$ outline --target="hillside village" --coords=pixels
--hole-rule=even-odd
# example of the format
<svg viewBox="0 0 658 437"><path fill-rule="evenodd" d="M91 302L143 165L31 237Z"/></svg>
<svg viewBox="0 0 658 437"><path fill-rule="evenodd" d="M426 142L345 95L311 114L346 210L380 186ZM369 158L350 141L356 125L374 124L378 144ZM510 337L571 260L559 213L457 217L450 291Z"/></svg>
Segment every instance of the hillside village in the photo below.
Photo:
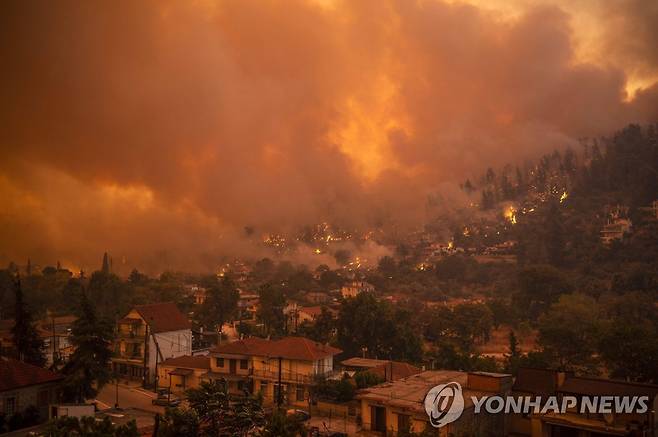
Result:
<svg viewBox="0 0 658 437"><path fill-rule="evenodd" d="M357 234L322 225L294 243L321 252L334 252L336 263L312 268L274 257L256 260L228 259L210 276L167 271L155 278L135 270L125 279L114 273L112 255L104 254L99 270L73 272L63 267L12 264L0 272L0 373L0 431L27 430L45 436L60 416L95 418L130 435L153 435L161 426L174 432L183 420L195 429L216 428L217 435L233 435L241 425L246 436L273 425L264 418L284 410L282 421L314 435L507 435L539 437L549 435L653 435L656 431L655 409L643 415L552 414L547 412L518 416L466 414L437 433L422 406L426 392L439 383L459 382L466 393L487 394L582 396L622 393L646 397L658 403L658 294L658 204L654 173L639 168L658 148L655 128L628 127L606 142L605 150L585 142L585 153L556 152L517 172L516 182L511 182L511 166L499 172L491 169L476 182L466 181L461 188L473 202L447 224L437 222L395 240L380 231L367 234L392 251L372 264L339 248ZM223 399L219 423L203 405L210 399ZM281 255L290 241L269 236L263 241ZM247 415L251 423L239 425L236 418Z"/></svg>

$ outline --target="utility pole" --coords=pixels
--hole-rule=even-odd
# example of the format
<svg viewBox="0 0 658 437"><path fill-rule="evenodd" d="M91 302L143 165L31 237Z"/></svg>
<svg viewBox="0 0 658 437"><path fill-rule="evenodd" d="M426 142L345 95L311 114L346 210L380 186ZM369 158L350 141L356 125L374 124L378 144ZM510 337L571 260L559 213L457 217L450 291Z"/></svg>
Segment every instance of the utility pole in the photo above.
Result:
<svg viewBox="0 0 658 437"><path fill-rule="evenodd" d="M144 348L143 371L143 388L146 388L147 382L147 377L148 363L147 363L149 351L148 350L149 331L149 327L147 323L145 323L145 333Z"/></svg>
<svg viewBox="0 0 658 437"><path fill-rule="evenodd" d="M56 342L54 314L51 312L51 319L52 339L52 359L53 365L55 364L56 360L56 355L57 355L55 342Z"/></svg>
<svg viewBox="0 0 658 437"><path fill-rule="evenodd" d="M280 357L282 356L278 357L278 386L277 401L277 405L280 410L282 403L282 357Z"/></svg>
<svg viewBox="0 0 658 437"><path fill-rule="evenodd" d="M114 408L117 409L119 408L119 384L118 373L115 373L115 403Z"/></svg>

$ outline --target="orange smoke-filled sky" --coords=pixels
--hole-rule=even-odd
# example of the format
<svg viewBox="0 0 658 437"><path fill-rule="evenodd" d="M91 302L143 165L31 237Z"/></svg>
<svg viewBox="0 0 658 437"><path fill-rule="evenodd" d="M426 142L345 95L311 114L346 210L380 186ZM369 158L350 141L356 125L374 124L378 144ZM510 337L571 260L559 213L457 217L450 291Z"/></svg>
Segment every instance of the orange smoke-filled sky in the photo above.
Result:
<svg viewBox="0 0 658 437"><path fill-rule="evenodd" d="M0 41L2 98L0 102L0 262L30 258L44 265L59 259L72 266L92 265L106 249L133 265L156 269L162 262L181 268L210 268L219 254L239 253L238 231L247 225L263 231L328 220L351 226L366 226L384 219L404 223L423 222L426 196L490 165L524 160L584 136L605 135L629 122L658 122L658 3L654 0L478 0L241 0L149 1L108 0L16 1L0 3Z"/></svg>

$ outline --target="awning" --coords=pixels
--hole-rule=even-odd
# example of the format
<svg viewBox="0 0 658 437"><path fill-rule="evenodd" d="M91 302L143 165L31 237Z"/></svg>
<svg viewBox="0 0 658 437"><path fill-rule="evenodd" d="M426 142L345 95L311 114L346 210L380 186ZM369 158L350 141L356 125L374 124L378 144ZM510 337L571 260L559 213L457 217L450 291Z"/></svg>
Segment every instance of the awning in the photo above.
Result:
<svg viewBox="0 0 658 437"><path fill-rule="evenodd" d="M177 368L170 372L169 371L169 375L182 376L189 376L193 374L193 370L191 369Z"/></svg>

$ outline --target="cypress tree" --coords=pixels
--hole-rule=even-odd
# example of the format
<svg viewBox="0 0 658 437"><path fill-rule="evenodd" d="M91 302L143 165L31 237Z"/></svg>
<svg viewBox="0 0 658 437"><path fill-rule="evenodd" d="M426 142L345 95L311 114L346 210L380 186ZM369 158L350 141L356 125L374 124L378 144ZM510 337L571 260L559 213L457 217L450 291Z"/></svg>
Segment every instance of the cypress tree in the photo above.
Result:
<svg viewBox="0 0 658 437"><path fill-rule="evenodd" d="M47 362L43 352L45 346L43 341L39 336L32 322L32 315L23 300L23 293L21 285L20 277L17 277L14 284L15 300L15 323L11 331L15 348L17 352L19 360L42 367Z"/></svg>
<svg viewBox="0 0 658 437"><path fill-rule="evenodd" d="M103 257L102 266L102 270L101 268L102 273L106 274L106 275L110 273L110 268L108 256L107 252L105 252Z"/></svg>

